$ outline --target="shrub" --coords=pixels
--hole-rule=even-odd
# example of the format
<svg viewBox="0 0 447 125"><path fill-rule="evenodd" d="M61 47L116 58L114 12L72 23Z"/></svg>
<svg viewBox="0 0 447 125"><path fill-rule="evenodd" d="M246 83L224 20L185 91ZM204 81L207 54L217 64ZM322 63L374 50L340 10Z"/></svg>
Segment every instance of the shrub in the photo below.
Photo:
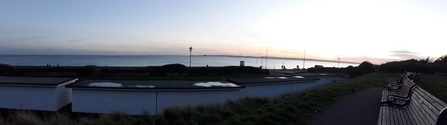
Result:
<svg viewBox="0 0 447 125"><path fill-rule="evenodd" d="M0 64L0 75L14 75L18 74L19 70L18 72L18 69L10 65L4 64Z"/></svg>
<svg viewBox="0 0 447 125"><path fill-rule="evenodd" d="M345 68L339 68L327 67L319 68L311 67L313 68L309 68L308 67L307 72L314 73L345 73L347 69Z"/></svg>
<svg viewBox="0 0 447 125"><path fill-rule="evenodd" d="M78 69L77 74L80 76L94 76L94 75L98 69L98 67L94 65L88 65L86 66L85 66L81 68Z"/></svg>
<svg viewBox="0 0 447 125"><path fill-rule="evenodd" d="M375 71L375 67L372 63L365 61L361 63L358 67L348 66L346 70L346 72L349 76L351 78L357 77L365 74L373 73Z"/></svg>
<svg viewBox="0 0 447 125"><path fill-rule="evenodd" d="M402 73L402 72L406 71L422 73L433 74L437 72L447 72L447 65L441 65L443 64L439 61L435 63L428 63L425 61L420 61L413 59L411 59L409 60L389 62L388 62L379 66L379 71L384 72Z"/></svg>

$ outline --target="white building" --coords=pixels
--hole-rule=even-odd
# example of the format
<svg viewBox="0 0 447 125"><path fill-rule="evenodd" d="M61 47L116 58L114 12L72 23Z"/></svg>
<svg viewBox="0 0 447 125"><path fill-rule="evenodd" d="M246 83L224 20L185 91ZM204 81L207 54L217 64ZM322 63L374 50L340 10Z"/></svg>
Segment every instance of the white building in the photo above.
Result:
<svg viewBox="0 0 447 125"><path fill-rule="evenodd" d="M277 97L285 93L298 92L296 91L302 90L315 86L316 81L320 80L315 78L310 78L299 76L295 76L289 77L291 76L287 77L272 77L250 78L227 78L228 81L245 86L245 88L240 90L239 96L243 97L247 96L252 97Z"/></svg>
<svg viewBox="0 0 447 125"><path fill-rule="evenodd" d="M71 102L71 89L64 87L68 84L73 83L78 79L70 78L56 78L34 77L8 77L0 76L0 108L9 109L39 110L42 111L56 111L65 106Z"/></svg>
<svg viewBox="0 0 447 125"><path fill-rule="evenodd" d="M235 99L239 98L239 89L244 88L242 86L223 81L175 81L153 80L145 80L141 81L131 80L85 80L66 86L73 89L72 112L83 113L101 113L122 112L131 115L137 115L141 114L145 111L151 114L156 114L160 113L165 109L169 107L179 106L181 107L190 105L192 106L200 104L218 103L222 103L230 99Z"/></svg>

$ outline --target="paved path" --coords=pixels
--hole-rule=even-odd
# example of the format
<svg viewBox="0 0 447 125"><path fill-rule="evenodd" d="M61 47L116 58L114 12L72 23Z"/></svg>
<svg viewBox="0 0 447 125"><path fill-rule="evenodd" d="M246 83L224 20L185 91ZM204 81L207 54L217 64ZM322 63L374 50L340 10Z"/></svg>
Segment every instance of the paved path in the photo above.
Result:
<svg viewBox="0 0 447 125"><path fill-rule="evenodd" d="M377 125L377 120L379 112L381 95L382 93L382 88L375 88L363 91L362 91L345 97L336 103L328 107L328 109L319 115L314 119L307 124L312 125Z"/></svg>

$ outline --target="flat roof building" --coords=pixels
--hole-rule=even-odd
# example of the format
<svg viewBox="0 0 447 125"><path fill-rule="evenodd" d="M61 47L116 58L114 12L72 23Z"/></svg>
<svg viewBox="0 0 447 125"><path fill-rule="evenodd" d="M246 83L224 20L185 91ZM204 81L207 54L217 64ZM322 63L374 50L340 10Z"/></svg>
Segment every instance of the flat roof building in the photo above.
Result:
<svg viewBox="0 0 447 125"><path fill-rule="evenodd" d="M71 102L71 89L65 88L65 85L76 82L77 78L58 78L36 77L14 77L0 76L0 108L11 109L37 110L46 111L56 111L65 106Z"/></svg>
<svg viewBox="0 0 447 125"><path fill-rule="evenodd" d="M141 114L145 111L151 114L157 114L169 107L195 105L213 103L222 103L230 99L236 99L239 97L238 92L243 86L224 81L188 81L166 80L85 80L66 86L73 89L73 94L72 111L82 113L101 113L122 112L131 115L137 115Z"/></svg>

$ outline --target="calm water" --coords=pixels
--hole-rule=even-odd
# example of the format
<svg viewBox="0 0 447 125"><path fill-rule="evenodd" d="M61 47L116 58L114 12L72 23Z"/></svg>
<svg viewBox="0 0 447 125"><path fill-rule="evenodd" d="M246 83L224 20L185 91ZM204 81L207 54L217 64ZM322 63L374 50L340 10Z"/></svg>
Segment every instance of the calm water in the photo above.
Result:
<svg viewBox="0 0 447 125"><path fill-rule="evenodd" d="M12 65L17 66L45 66L46 64L50 64L55 67L57 63L61 66L83 66L87 65L108 66L158 66L167 64L178 63L183 64L189 67L189 56L176 56L154 55L141 56L117 55L118 56L112 55L99 56L95 55L0 55L0 63ZM192 56L192 66L239 66L239 61L245 61L245 66L253 66L257 67L265 65L265 58L234 57L220 56ZM267 59L267 68L272 69L274 68L279 69L283 63L288 69L295 68L298 64L302 69L303 60L287 59ZM312 67L315 65L322 65L326 67L338 67L338 63L334 62L314 61L306 60L305 65L306 68ZM339 63L340 67L346 67L350 65L355 66L359 64L345 63Z"/></svg>

